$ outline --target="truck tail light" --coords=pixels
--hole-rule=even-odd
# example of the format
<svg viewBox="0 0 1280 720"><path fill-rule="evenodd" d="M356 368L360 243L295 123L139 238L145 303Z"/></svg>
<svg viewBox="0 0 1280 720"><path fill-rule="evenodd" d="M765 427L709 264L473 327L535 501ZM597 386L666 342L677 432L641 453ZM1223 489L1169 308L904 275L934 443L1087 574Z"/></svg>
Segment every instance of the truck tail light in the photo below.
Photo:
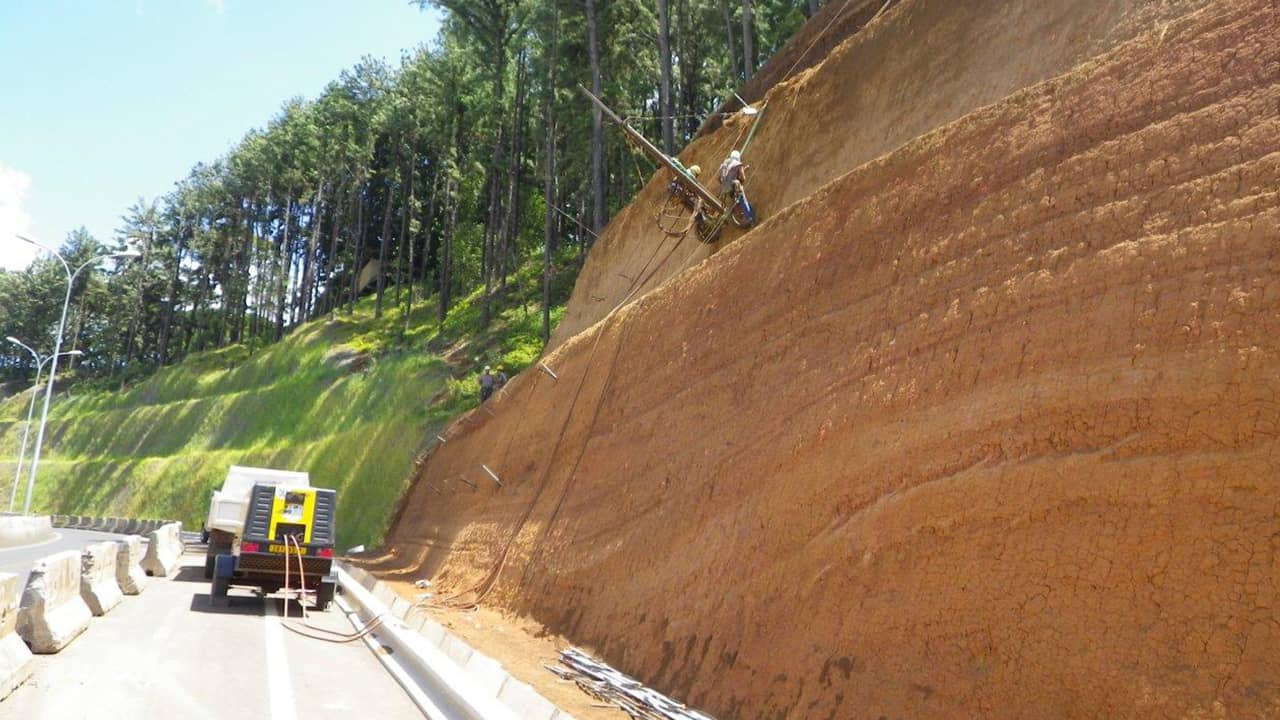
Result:
<svg viewBox="0 0 1280 720"><path fill-rule="evenodd" d="M258 543L254 542L241 542L241 552L249 552L254 553L259 552L260 547Z"/></svg>
<svg viewBox="0 0 1280 720"><path fill-rule="evenodd" d="M324 558L332 558L333 554L332 548L320 548L317 553L318 556Z"/></svg>

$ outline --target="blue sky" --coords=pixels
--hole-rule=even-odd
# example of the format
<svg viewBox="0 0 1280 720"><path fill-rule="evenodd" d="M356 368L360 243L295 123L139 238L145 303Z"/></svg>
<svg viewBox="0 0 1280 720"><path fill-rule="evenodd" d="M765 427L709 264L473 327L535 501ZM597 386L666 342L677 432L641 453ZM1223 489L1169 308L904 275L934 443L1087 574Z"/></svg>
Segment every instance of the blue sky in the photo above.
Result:
<svg viewBox="0 0 1280 720"><path fill-rule="evenodd" d="M124 211L140 197L150 199L163 194L195 164L222 156L249 128L263 126L290 96L316 97L328 82L367 54L397 64L400 54L436 37L439 14L421 11L404 0L0 0L0 68L4 68L0 97L0 267L21 268L30 263L33 248L12 238L15 231L58 246L70 231L82 225L101 240L110 240Z"/></svg>

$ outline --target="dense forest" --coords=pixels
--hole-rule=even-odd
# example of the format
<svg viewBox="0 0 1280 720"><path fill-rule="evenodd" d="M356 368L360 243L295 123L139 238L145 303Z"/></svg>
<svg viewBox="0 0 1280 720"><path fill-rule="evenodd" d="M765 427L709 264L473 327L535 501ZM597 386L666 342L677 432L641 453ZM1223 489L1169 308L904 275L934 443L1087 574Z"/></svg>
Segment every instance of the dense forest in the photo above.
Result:
<svg viewBox="0 0 1280 720"><path fill-rule="evenodd" d="M131 251L134 256L95 264L76 278L62 349L84 352L71 360L78 377L129 381L192 353L238 343L257 345L277 340L301 321L349 310L359 296L374 294L377 308L431 304L442 319L457 298L482 286L480 326L488 324L490 299L503 292L522 263L543 262L543 334L550 330L548 281L556 263L577 263L610 214L626 203L654 168L606 126L576 88L589 87L671 153L688 141L701 123L818 9L819 0L418 0L414 4L444 17L439 37L402 56L397 67L368 57L333 80L315 100L289 99L265 128L250 130L226 156L198 163L163 197L139 200L124 212L114 238L96 238L80 229L58 248L73 269L105 253ZM57 258L43 256L22 272L0 272L0 335L20 338L43 353L52 352L66 288L66 273ZM29 379L35 368L29 352L0 342L0 380Z"/></svg>

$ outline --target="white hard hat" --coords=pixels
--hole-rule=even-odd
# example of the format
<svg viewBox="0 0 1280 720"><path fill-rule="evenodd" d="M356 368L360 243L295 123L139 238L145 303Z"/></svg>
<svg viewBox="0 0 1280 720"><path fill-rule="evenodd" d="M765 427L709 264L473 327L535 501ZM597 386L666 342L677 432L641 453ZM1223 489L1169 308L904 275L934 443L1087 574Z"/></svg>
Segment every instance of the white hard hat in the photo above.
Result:
<svg viewBox="0 0 1280 720"><path fill-rule="evenodd" d="M737 150L732 150L729 156L731 160L738 161L741 157L741 153Z"/></svg>

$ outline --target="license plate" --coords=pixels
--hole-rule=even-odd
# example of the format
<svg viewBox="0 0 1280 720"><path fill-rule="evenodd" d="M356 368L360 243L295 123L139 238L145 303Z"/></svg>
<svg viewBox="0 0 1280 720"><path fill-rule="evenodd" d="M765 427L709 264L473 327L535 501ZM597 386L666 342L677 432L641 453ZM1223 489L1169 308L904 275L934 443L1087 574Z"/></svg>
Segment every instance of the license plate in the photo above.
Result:
<svg viewBox="0 0 1280 720"><path fill-rule="evenodd" d="M291 548L282 544L269 544L268 549L269 553L283 554L287 554L291 552ZM301 550L292 550L292 554L301 554Z"/></svg>

